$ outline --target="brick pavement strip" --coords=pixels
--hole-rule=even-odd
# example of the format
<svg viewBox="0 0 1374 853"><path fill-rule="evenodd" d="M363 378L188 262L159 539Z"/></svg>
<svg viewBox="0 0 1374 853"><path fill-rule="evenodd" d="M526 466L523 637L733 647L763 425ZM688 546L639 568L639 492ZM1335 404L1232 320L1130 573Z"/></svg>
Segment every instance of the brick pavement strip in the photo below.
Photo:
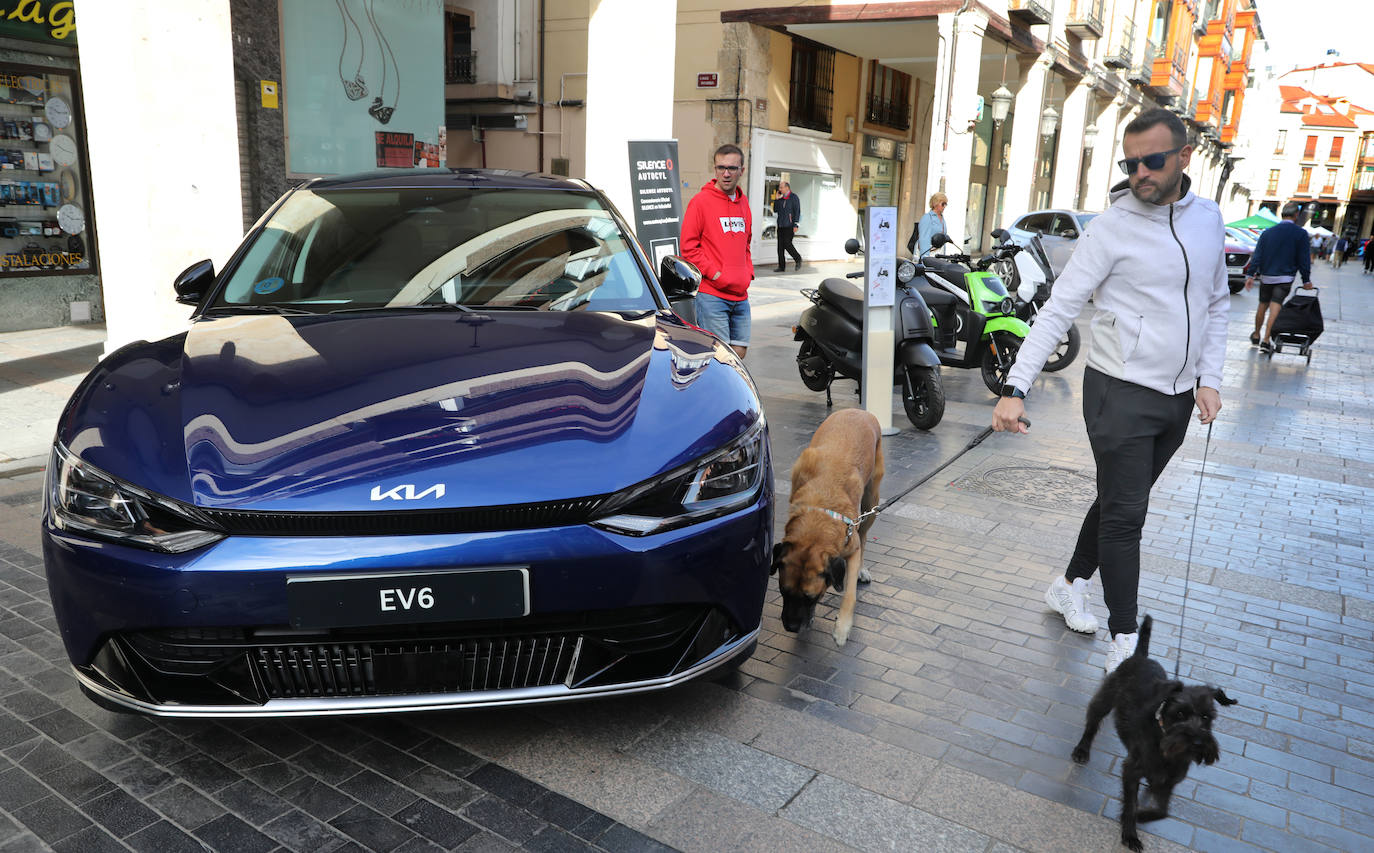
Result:
<svg viewBox="0 0 1374 853"><path fill-rule="evenodd" d="M1043 380L1030 404L1036 431L1025 437L994 436L893 506L873 527L867 552L875 583L861 590L855 630L843 650L832 645L833 596L821 602L813 628L796 637L781 631L775 587L769 592L758 652L734 677L661 694L566 706L387 718L230 722L154 720L110 714L83 699L69 674L46 595L36 531L49 426L103 337L90 328L0 337L0 765L0 851L37 850L569 850L1114 849L1122 749L1108 728L1084 768L1066 758L1099 677L1103 640L1074 634L1042 606L1040 592L1071 552L1082 510L1072 499L1050 504L968 488L969 478L1008 464L1069 478L1094 471L1077 404L1082 364ZM1322 851L1369 848L1374 822L1374 581L1369 572L1374 445L1357 437L1374 414L1373 289L1355 273L1323 271L1328 329L1308 365L1282 356L1261 360L1244 340L1254 303L1234 296L1221 418L1213 429L1200 507L1194 512L1205 433L1195 426L1157 485L1143 538L1141 608L1156 615L1156 654L1167 662L1181 653L1184 678L1218 682L1241 701L1216 723L1223 759L1193 772L1177 792L1173 817L1147 826L1147 849ZM827 409L796 377L790 329L811 276L763 276L749 364L769 411L780 501L786 504L788 468ZM905 429L886 440L886 495L895 494L959 451L986 424L992 399L969 371L949 370L946 420L930 434ZM842 406L858 402L843 381L834 395Z"/></svg>

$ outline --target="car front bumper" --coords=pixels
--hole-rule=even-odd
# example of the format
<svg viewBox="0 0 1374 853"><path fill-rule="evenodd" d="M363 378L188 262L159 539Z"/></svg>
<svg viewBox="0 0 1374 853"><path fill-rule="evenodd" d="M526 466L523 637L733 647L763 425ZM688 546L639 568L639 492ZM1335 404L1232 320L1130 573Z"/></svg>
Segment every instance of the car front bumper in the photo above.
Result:
<svg viewBox="0 0 1374 853"><path fill-rule="evenodd" d="M87 695L103 705L160 716L285 716L431 710L548 702L665 689L747 656L757 639L770 559L772 527L771 493L765 489L753 506L721 518L652 536L628 537L585 526L472 534L370 537L232 537L189 555L158 554L67 535L45 519L43 545L52 600L70 660ZM493 565L528 569L528 615L515 618L294 629L287 594L287 579L353 573L405 575Z"/></svg>

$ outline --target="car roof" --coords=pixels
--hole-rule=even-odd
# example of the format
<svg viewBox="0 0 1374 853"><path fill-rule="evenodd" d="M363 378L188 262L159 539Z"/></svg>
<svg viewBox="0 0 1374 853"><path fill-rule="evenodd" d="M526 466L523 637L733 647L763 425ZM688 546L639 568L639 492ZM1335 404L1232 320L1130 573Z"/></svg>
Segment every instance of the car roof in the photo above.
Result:
<svg viewBox="0 0 1374 853"><path fill-rule="evenodd" d="M479 189L533 189L551 191L587 192L592 189L585 181L530 171L466 168L427 168L423 169L385 169L346 175L317 178L302 187L314 190L360 189L446 188Z"/></svg>

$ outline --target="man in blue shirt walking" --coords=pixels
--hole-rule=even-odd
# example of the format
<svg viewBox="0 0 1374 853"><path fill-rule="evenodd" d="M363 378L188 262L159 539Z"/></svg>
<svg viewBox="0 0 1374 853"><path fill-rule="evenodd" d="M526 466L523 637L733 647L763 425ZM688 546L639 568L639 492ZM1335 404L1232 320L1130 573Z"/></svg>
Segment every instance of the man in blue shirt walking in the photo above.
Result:
<svg viewBox="0 0 1374 853"><path fill-rule="evenodd" d="M1301 273L1304 289L1313 288L1310 278L1310 246L1307 234L1295 221L1302 207L1298 202L1290 202L1282 209L1281 222L1262 232L1250 261L1245 268L1247 292L1251 289L1257 275L1260 283L1259 302L1251 344L1269 348L1272 329L1282 304L1288 296L1296 274Z"/></svg>

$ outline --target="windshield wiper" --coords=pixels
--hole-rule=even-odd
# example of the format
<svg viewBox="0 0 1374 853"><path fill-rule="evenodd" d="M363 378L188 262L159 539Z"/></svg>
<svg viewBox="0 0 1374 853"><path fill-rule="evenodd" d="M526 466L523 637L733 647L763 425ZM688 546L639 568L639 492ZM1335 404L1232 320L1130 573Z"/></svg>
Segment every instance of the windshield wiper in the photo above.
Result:
<svg viewBox="0 0 1374 853"><path fill-rule="evenodd" d="M417 304L393 305L377 305L340 308L332 310L327 313L344 313L378 311L419 310L434 310L438 309L455 310L465 313L476 313L473 308L458 303L421 303Z"/></svg>
<svg viewBox="0 0 1374 853"><path fill-rule="evenodd" d="M318 312L288 306L268 304L239 304L227 303L209 307L202 313L258 313L288 315L310 315Z"/></svg>

